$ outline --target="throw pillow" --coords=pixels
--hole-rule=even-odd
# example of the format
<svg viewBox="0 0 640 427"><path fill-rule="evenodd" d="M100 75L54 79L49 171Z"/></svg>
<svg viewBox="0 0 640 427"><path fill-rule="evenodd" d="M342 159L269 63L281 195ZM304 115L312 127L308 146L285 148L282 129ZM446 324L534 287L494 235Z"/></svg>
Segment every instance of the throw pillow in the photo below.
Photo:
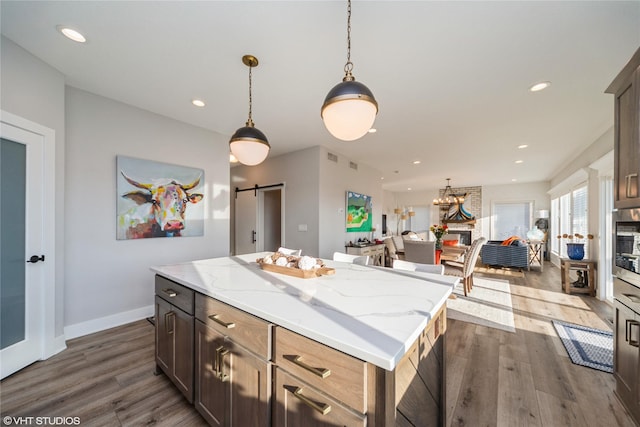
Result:
<svg viewBox="0 0 640 427"><path fill-rule="evenodd" d="M443 240L443 246L457 246L459 245L459 241L457 240Z"/></svg>
<svg viewBox="0 0 640 427"><path fill-rule="evenodd" d="M517 236L512 236L502 242L501 245L503 246L507 246L511 245L514 241L519 240L519 237Z"/></svg>

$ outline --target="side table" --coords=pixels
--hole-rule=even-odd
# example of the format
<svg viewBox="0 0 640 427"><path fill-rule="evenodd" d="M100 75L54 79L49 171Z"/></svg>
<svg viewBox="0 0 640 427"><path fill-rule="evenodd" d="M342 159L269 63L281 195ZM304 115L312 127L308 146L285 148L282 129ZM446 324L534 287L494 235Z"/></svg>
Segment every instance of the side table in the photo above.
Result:
<svg viewBox="0 0 640 427"><path fill-rule="evenodd" d="M593 297L595 296L596 283L595 282L597 265L597 261L585 259L581 260L574 260L566 258L561 258L561 272L562 288L564 292L568 294L573 293L588 294ZM572 282L570 275L571 271L576 271L577 279Z"/></svg>
<svg viewBox="0 0 640 427"><path fill-rule="evenodd" d="M529 260L529 269L532 267L539 267L541 272L543 271L544 263L545 242L541 240L528 240L529 254L528 252Z"/></svg>

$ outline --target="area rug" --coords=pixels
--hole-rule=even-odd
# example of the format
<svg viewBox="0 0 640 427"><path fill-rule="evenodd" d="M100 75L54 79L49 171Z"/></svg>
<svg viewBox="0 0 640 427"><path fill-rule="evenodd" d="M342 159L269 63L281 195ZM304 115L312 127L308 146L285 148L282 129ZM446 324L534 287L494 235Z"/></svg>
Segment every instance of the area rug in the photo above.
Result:
<svg viewBox="0 0 640 427"><path fill-rule="evenodd" d="M611 373L613 372L613 343L612 332L587 327L555 320L552 322L563 344L573 363L579 365Z"/></svg>
<svg viewBox="0 0 640 427"><path fill-rule="evenodd" d="M503 330L516 333L509 282L502 279L493 279L478 277L474 277L474 287L466 298L463 291L462 284L458 284L453 292L458 298L447 300L447 314L449 318Z"/></svg>

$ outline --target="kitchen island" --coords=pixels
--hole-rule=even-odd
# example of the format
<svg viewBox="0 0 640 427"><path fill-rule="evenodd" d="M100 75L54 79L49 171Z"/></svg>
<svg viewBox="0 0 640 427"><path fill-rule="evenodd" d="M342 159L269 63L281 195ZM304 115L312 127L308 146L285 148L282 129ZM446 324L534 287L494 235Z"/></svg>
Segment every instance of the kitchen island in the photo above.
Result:
<svg viewBox="0 0 640 427"><path fill-rule="evenodd" d="M267 253L195 261L151 268L156 274L156 362L211 425L360 425L364 426L423 425L445 425L445 361L446 301L458 280L452 277L327 261L327 266L335 269L335 274L308 279L263 271L256 261Z"/></svg>

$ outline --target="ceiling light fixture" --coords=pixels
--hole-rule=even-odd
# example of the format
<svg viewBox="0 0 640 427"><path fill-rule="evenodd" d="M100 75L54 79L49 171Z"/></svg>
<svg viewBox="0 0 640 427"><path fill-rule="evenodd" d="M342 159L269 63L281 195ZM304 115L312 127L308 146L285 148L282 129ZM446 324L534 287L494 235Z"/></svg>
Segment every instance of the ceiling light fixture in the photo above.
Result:
<svg viewBox="0 0 640 427"><path fill-rule="evenodd" d="M523 149L528 147L528 145L526 144L522 144L517 147L519 149Z"/></svg>
<svg viewBox="0 0 640 427"><path fill-rule="evenodd" d="M255 127L252 118L252 68L258 66L258 59L251 55L243 55L242 62L249 67L249 109L248 118L245 127L239 128L232 136L229 143L232 154L237 158L239 162L245 165L252 166L259 164L265 160L270 150L270 146L265 135Z"/></svg>
<svg viewBox="0 0 640 427"><path fill-rule="evenodd" d="M351 0L348 0L347 36L347 61L344 67L345 75L342 82L333 87L326 96L321 111L321 116L328 131L336 138L345 141L351 141L361 138L371 129L378 111L378 105L373 94L364 84L357 82L352 74L353 66L351 59Z"/></svg>
<svg viewBox="0 0 640 427"><path fill-rule="evenodd" d="M193 99L192 102L193 105L199 107L203 107L205 106L205 102L199 99Z"/></svg>
<svg viewBox="0 0 640 427"><path fill-rule="evenodd" d="M515 162L516 164L520 164L523 163L523 160L516 160Z"/></svg>
<svg viewBox="0 0 640 427"><path fill-rule="evenodd" d="M537 92L543 90L547 88L551 85L551 82L545 81L546 82L541 82L533 85L533 86L530 87L529 91L533 92Z"/></svg>
<svg viewBox="0 0 640 427"><path fill-rule="evenodd" d="M58 31L71 40L76 41L74 42L82 43L86 42L86 38L79 32L78 31L68 27L61 25L60 25L56 27Z"/></svg>
<svg viewBox="0 0 640 427"><path fill-rule="evenodd" d="M416 160L412 162L414 163L412 164L417 165L421 163L421 162L420 160Z"/></svg>

